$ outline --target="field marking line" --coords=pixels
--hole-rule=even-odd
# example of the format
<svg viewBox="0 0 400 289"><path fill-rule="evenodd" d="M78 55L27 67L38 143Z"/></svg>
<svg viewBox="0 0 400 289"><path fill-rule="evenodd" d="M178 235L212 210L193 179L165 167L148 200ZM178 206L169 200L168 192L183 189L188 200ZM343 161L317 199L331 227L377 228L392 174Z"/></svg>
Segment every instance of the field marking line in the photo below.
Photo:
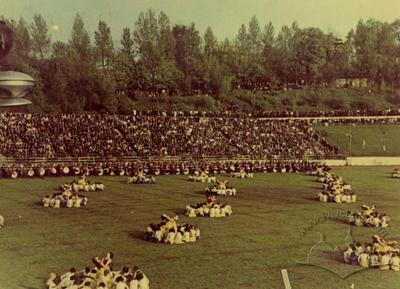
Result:
<svg viewBox="0 0 400 289"><path fill-rule="evenodd" d="M281 271L284 284L285 288L286 289L292 289L288 275L287 269L282 269Z"/></svg>

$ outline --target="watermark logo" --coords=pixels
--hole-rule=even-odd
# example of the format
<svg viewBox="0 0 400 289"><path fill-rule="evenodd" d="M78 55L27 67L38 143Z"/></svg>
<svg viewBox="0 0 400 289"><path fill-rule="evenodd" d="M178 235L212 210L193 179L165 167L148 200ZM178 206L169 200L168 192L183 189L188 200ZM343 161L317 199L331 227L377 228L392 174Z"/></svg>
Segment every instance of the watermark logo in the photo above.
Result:
<svg viewBox="0 0 400 289"><path fill-rule="evenodd" d="M337 237L335 242L324 232L317 232L318 236L315 243L305 251L305 258L297 262L298 265L313 266L326 270L336 275L341 279L345 279L352 275L370 269L350 265L344 262L343 255L343 251L340 247L345 248L350 244L356 243L357 241L353 234L354 227L349 224L342 228L348 232L335 232L338 234L342 233L344 237L340 242L342 243L337 243ZM305 225L302 228L300 232L301 236L305 236L308 232L312 231L315 226L319 225L331 220L343 219L347 216L347 212L340 210L336 211L324 213L319 217L313 219ZM383 228L373 228L379 231L374 233L384 238L388 236L388 232Z"/></svg>

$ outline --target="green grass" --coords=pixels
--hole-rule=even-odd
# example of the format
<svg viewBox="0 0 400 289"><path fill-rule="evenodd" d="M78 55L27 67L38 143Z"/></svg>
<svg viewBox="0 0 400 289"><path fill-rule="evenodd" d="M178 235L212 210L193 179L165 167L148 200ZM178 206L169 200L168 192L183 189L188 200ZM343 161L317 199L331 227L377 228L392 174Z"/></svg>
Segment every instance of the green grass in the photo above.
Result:
<svg viewBox="0 0 400 289"><path fill-rule="evenodd" d="M398 206L400 199L400 181L389 178L392 168L344 168L335 170L352 184L359 197L358 204L335 204L321 203L314 200L319 186L312 177L299 174L257 174L253 180L230 180L238 190L238 196L220 199L233 205L233 215L225 219L187 218L181 215L181 220L197 225L201 231L201 239L198 243L173 246L146 242L142 240L144 230L149 223L158 222L161 214L179 212L188 204L204 201L204 196L200 193L206 184L188 182L184 176L158 176L156 185L127 185L122 177L89 178L89 180L102 181L107 186L105 192L88 192L88 207L79 209L62 209L42 208L38 203L43 195L53 192L60 184L73 178L58 178L11 180L0 180L0 213L6 217L6 227L0 229L0 289L29 288L44 288L44 280L50 271L65 272L72 266L81 269L88 265L93 256L102 256L112 250L116 269L124 265L139 265L149 278L153 289L232 289L237 288L266 289L284 289L280 271L283 267L288 270L293 289L348 289L353 282L356 288L368 289L387 288L400 288L400 273L371 270L353 275L344 280L333 273L317 267L300 265L296 262L303 260L310 248L319 238L318 232L325 232L330 242L341 245L348 228L341 219L328 220L314 226L303 236L300 232L303 226L324 213L339 210L359 210L363 203L375 203L379 212L386 212L392 218L394 226L388 229L390 238L400 240L400 213ZM326 255L325 263L332 267L347 270L350 266L342 263L334 253L321 252ZM355 228L354 236L366 243L377 230L365 228Z"/></svg>
<svg viewBox="0 0 400 289"><path fill-rule="evenodd" d="M328 140L330 144L338 146L347 156L400 156L400 125L358 125L354 126L346 125L340 125L336 126L332 125L333 126L325 127L319 126L315 128ZM350 151L350 140L348 134L352 134L351 143L351 154ZM363 148L363 142L365 139L365 145ZM386 147L386 151L384 151L384 146Z"/></svg>

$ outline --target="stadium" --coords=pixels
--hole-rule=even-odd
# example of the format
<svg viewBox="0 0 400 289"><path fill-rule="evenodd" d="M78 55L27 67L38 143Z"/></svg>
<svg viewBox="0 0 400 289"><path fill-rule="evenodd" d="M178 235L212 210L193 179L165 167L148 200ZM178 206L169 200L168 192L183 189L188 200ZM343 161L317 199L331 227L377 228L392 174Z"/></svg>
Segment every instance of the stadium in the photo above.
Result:
<svg viewBox="0 0 400 289"><path fill-rule="evenodd" d="M398 205L400 200L400 96L398 22L362 21L343 38L314 27L302 28L296 23L275 32L272 23L260 24L255 16L241 26L233 40L219 41L209 26L204 33L193 24L174 24L164 12L151 8L138 14L133 27L125 27L116 37L102 17L93 33L89 34L79 9L72 24L71 34L64 40L59 35L59 25L36 13L31 22L4 17L0 23L0 223L0 288L93 289L170 289L174 288L201 289L262 288L285 289L400 288L400 234Z"/></svg>

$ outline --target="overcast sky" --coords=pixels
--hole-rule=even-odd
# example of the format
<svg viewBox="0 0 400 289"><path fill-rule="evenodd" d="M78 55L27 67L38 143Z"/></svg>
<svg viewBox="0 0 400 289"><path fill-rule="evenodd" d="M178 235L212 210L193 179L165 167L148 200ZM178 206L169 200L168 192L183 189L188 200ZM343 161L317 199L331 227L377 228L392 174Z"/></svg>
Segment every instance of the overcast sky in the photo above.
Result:
<svg viewBox="0 0 400 289"><path fill-rule="evenodd" d="M39 13L43 15L50 27L59 26L58 32L52 31L53 39L64 40L69 36L74 16L78 13L83 17L88 30L93 34L99 20L105 20L111 27L114 38L119 38L123 27L128 27L132 28L139 12L152 8L158 12L162 9L170 18L172 23L187 24L195 22L198 29L203 33L207 26L211 26L214 32L221 41L224 37L233 38L242 23L246 23L255 14L262 25L271 20L277 30L283 25L297 21L301 27L317 26L325 31L333 32L342 37L346 35L350 29L355 27L359 19L373 18L390 22L400 17L400 0L0 0L0 13L9 18L17 19L21 16L30 21L34 13Z"/></svg>

